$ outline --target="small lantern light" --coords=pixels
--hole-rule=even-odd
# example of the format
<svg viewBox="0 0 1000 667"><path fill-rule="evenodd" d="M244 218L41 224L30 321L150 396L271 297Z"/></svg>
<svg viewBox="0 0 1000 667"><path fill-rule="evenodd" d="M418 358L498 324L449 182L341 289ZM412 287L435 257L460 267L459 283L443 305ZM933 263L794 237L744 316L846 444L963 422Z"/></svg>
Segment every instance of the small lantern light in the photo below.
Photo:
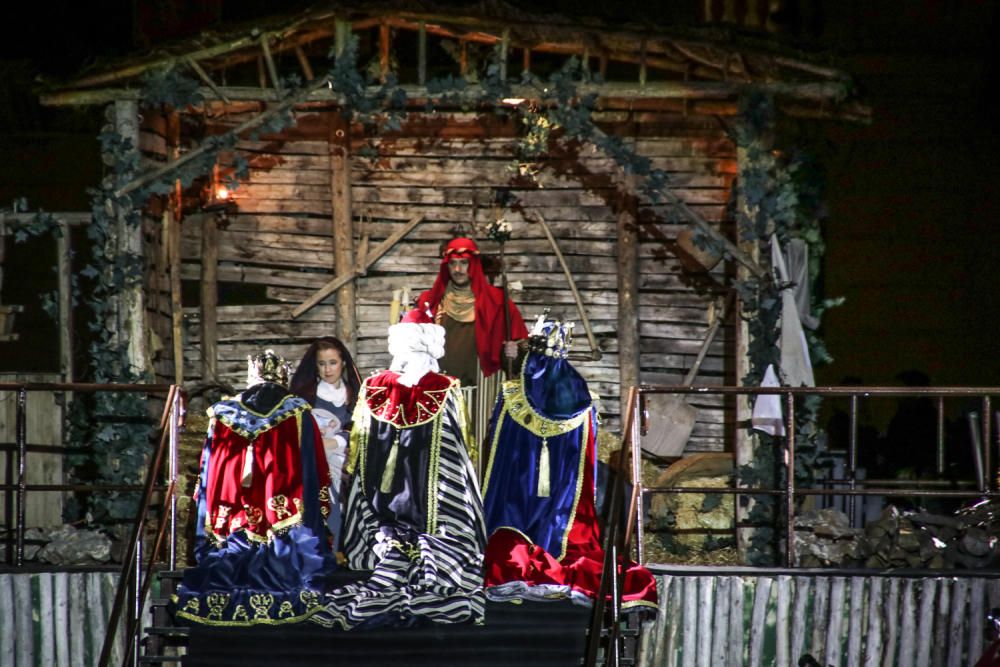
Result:
<svg viewBox="0 0 1000 667"><path fill-rule="evenodd" d="M236 203L234 199L232 191L224 184L220 180L218 164L213 169L211 178L203 192L202 210L208 212L215 212L223 219L236 210Z"/></svg>

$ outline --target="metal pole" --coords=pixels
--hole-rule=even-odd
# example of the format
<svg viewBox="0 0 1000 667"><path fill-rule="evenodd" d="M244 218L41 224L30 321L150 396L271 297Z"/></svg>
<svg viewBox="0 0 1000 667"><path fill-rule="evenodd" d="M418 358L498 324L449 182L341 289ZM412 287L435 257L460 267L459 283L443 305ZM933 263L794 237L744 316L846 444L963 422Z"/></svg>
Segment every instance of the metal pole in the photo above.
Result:
<svg viewBox="0 0 1000 667"><path fill-rule="evenodd" d="M640 395L639 390L629 393L631 421L627 436L624 441L623 446L629 446L632 459L633 491L632 497L636 510L636 546L637 562L642 565L645 561L644 552L644 531L643 490L640 448L636 444L639 437L641 426ZM621 553L628 553L627 540Z"/></svg>
<svg viewBox="0 0 1000 667"><path fill-rule="evenodd" d="M853 394L850 398L849 417L849 437L848 460L849 488L853 490L856 486L858 419L857 415L858 405L858 396ZM854 496L848 496L848 514L850 525L854 525L856 501Z"/></svg>
<svg viewBox="0 0 1000 667"><path fill-rule="evenodd" d="M16 412L17 476L17 519L15 539L15 566L22 567L24 558L24 540L26 513L26 411L27 390L22 386L18 393Z"/></svg>
<svg viewBox="0 0 1000 667"><path fill-rule="evenodd" d="M989 491L991 487L991 480L993 476L991 468L992 462L990 442L991 428L991 399L989 395L984 395L982 401L983 411L982 432L983 456L984 466L983 470L984 474L984 490Z"/></svg>
<svg viewBox="0 0 1000 667"><path fill-rule="evenodd" d="M5 501L4 510L4 524L8 531L10 527L15 525L15 492L16 486L13 482L15 461L15 457L12 451L4 455L4 497ZM13 565L15 561L15 554L14 541L9 535L5 535L5 559L8 565Z"/></svg>
<svg viewBox="0 0 1000 667"><path fill-rule="evenodd" d="M173 393L173 399L170 411L170 422L168 426L170 430L169 443L169 471L168 488L172 489L169 501L169 525L170 529L169 548L169 566L171 570L175 569L176 562L177 504L176 485L178 470L178 448L179 426L181 406L181 395L179 389Z"/></svg>
<svg viewBox="0 0 1000 667"><path fill-rule="evenodd" d="M130 629L129 639L131 663L132 667L138 667L140 655L140 637L142 625L141 617L142 613L142 569L143 547L142 536L140 535L135 551L134 580L133 609L132 619L127 625Z"/></svg>
<svg viewBox="0 0 1000 667"><path fill-rule="evenodd" d="M937 438L936 442L937 446L936 455L936 471L938 475L944 474L945 459L944 416L944 398L939 396L937 399Z"/></svg>
<svg viewBox="0 0 1000 667"><path fill-rule="evenodd" d="M786 543L785 566L794 568L795 560L794 552L795 486L795 413L794 394L786 393L786 487L785 491L786 501Z"/></svg>

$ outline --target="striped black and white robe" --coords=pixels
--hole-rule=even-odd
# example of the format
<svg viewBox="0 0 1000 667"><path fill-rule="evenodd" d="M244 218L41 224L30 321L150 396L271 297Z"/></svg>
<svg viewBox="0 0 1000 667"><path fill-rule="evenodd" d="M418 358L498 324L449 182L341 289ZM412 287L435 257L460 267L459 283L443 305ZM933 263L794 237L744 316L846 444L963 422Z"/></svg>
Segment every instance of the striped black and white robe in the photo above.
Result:
<svg viewBox="0 0 1000 667"><path fill-rule="evenodd" d="M482 556L486 541L480 491L466 447L464 405L456 379L430 372L411 388L398 384L398 373L386 371L365 380L355 413L351 452L354 475L345 515L344 548L351 569L373 571L367 582L339 587L326 595L323 607L311 620L326 626L348 629L414 625L426 620L438 623L482 622L484 610Z"/></svg>

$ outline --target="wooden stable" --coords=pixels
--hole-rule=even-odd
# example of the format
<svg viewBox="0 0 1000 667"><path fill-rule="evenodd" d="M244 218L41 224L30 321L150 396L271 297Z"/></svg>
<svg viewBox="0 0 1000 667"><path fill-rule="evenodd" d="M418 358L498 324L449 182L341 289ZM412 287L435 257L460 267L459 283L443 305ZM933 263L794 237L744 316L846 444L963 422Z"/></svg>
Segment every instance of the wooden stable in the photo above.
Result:
<svg viewBox="0 0 1000 667"><path fill-rule="evenodd" d="M142 299L147 337L134 362L167 382L242 384L248 354L266 346L296 360L315 336L335 334L350 342L363 374L387 366L386 332L394 290L408 290L411 298L433 283L441 245L456 234L474 236L486 254L495 255L499 247L486 239L486 225L501 216L514 224L505 259L513 297L529 321L545 310L577 322L577 366L601 397L605 425L617 431L621 395L632 383L678 384L692 364L726 294L727 276L736 275L735 261L700 271L676 241L692 225L725 239L734 239L729 206L738 169L736 149L727 133L740 94L756 89L775 94L784 113L806 117L864 119L867 110L843 99L847 77L824 65L704 38L679 38L662 29L627 29L546 16L531 16L495 1L474 12L369 4L358 10L327 3L293 17L280 17L222 35L209 36L99 70L42 97L51 105L114 104L117 118L138 113L136 81L146 72L164 66L185 68L203 83L204 103L182 109L143 109L136 137L146 174L164 174L201 151L207 138L245 127L236 148L219 156L216 183L241 159L249 162L249 171L225 208L200 207L190 191L149 206L141 239L149 273ZM580 91L598 94L594 118L602 132L619 138L669 175L668 206L649 203L614 161L591 146L552 141L541 156L518 160L519 119L465 101L437 102L428 112L429 81L444 74L464 78L474 92L489 48L498 49L501 75L514 80L524 71L543 74L576 55L600 83L581 84ZM399 130L379 132L342 119L341 102L321 75L331 48L339 53L351 33L358 37L361 63L383 80L392 71L406 89L410 106ZM709 348L697 384L737 384L742 371L738 330L730 315ZM691 452L725 449L727 405L706 397L688 448ZM282 132L254 137L249 131L286 108L295 124ZM282 81L292 72L309 84L289 97ZM530 102L539 92L529 86L514 86L517 96ZM505 197L516 205L496 206Z"/></svg>

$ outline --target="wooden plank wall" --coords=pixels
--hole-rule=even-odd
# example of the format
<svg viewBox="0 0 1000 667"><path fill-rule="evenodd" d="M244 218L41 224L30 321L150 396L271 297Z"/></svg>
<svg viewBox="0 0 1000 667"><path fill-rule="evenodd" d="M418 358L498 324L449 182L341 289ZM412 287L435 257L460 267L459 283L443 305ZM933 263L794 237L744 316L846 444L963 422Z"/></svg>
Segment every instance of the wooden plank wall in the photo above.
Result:
<svg viewBox="0 0 1000 667"><path fill-rule="evenodd" d="M31 391L27 395L26 418L26 434L28 444L63 446L63 410L62 397L53 392ZM51 527L62 525L63 494L59 492L36 491L26 494L25 511L26 527ZM26 464L27 484L64 484L62 454L42 452L28 452ZM0 442L16 443L17 391L0 391ZM0 375L0 382L31 382L50 383L62 381L60 374L39 374L7 373ZM0 480L9 466L7 456L11 457L11 472L16 476L15 453L0 452ZM0 493L0 525L4 522L6 504L5 493ZM11 483L16 483L16 477L12 477Z"/></svg>
<svg viewBox="0 0 1000 667"><path fill-rule="evenodd" d="M515 228L508 249L508 277L524 288L513 295L528 321L549 307L553 314L578 320L572 294L539 225L529 220L540 213L551 226L577 283L603 353L602 360L576 364L600 396L606 425L616 430L619 412L615 217L622 198L612 161L588 148L545 157L534 186L513 177L515 125L513 121L457 112L413 117L398 135L376 138L355 135L352 192L357 241L366 235L372 248L419 212L425 220L357 282L358 363L363 373L387 366L385 335L392 289L408 286L413 297L433 283L441 244L458 233L477 237L485 253L494 253L497 246L485 239L485 225L495 217L491 206L496 188L509 188L524 209L507 215ZM333 261L328 131L324 113L298 113L299 125L278 139L241 142L237 150L252 164L250 178L235 192L239 210L220 233L220 282L261 285L266 305L232 305L220 297L218 335L220 375L238 385L243 378L247 353L265 344L296 360L312 337L332 333L335 320L332 296L295 322L286 313L331 278ZM643 383L678 383L693 360L709 322L707 289L718 288L722 269L696 279L684 274L671 249L680 226L665 207L640 207L640 346ZM714 120L676 114L644 115L604 124L670 173L672 186L688 204L712 222L722 221L735 169L735 151ZM722 448L722 402L709 402L690 444L691 451ZM199 380L198 308L186 308L185 378ZM194 225L183 226L183 279L199 279L200 230ZM723 384L726 327L711 349L698 383ZM220 121L213 131L221 131L247 118L237 112ZM587 340L578 322L576 350L586 350Z"/></svg>
<svg viewBox="0 0 1000 667"><path fill-rule="evenodd" d="M172 332L170 282L166 240L162 215L152 215L145 210L142 221L145 261L144 282L145 286L147 327L149 334L148 355L158 382L173 383L174 377L171 349ZM163 113L143 112L140 128L139 141L141 171L161 167L168 157L167 137L169 133L167 118Z"/></svg>
<svg viewBox="0 0 1000 667"><path fill-rule="evenodd" d="M0 573L0 656L0 665L7 667L47 667L54 665L77 667L97 665L113 602L118 574L109 572L43 572L39 573ZM111 664L122 664L125 648L121 627L112 653Z"/></svg>
<svg viewBox="0 0 1000 667"><path fill-rule="evenodd" d="M706 665L791 667L807 652L823 665L910 667L973 665L985 648L985 612L1000 603L1000 579L964 575L960 577L834 576L790 572L786 575L693 576L661 575L657 577L660 597L658 617L644 628L638 663L644 667L688 667Z"/></svg>

